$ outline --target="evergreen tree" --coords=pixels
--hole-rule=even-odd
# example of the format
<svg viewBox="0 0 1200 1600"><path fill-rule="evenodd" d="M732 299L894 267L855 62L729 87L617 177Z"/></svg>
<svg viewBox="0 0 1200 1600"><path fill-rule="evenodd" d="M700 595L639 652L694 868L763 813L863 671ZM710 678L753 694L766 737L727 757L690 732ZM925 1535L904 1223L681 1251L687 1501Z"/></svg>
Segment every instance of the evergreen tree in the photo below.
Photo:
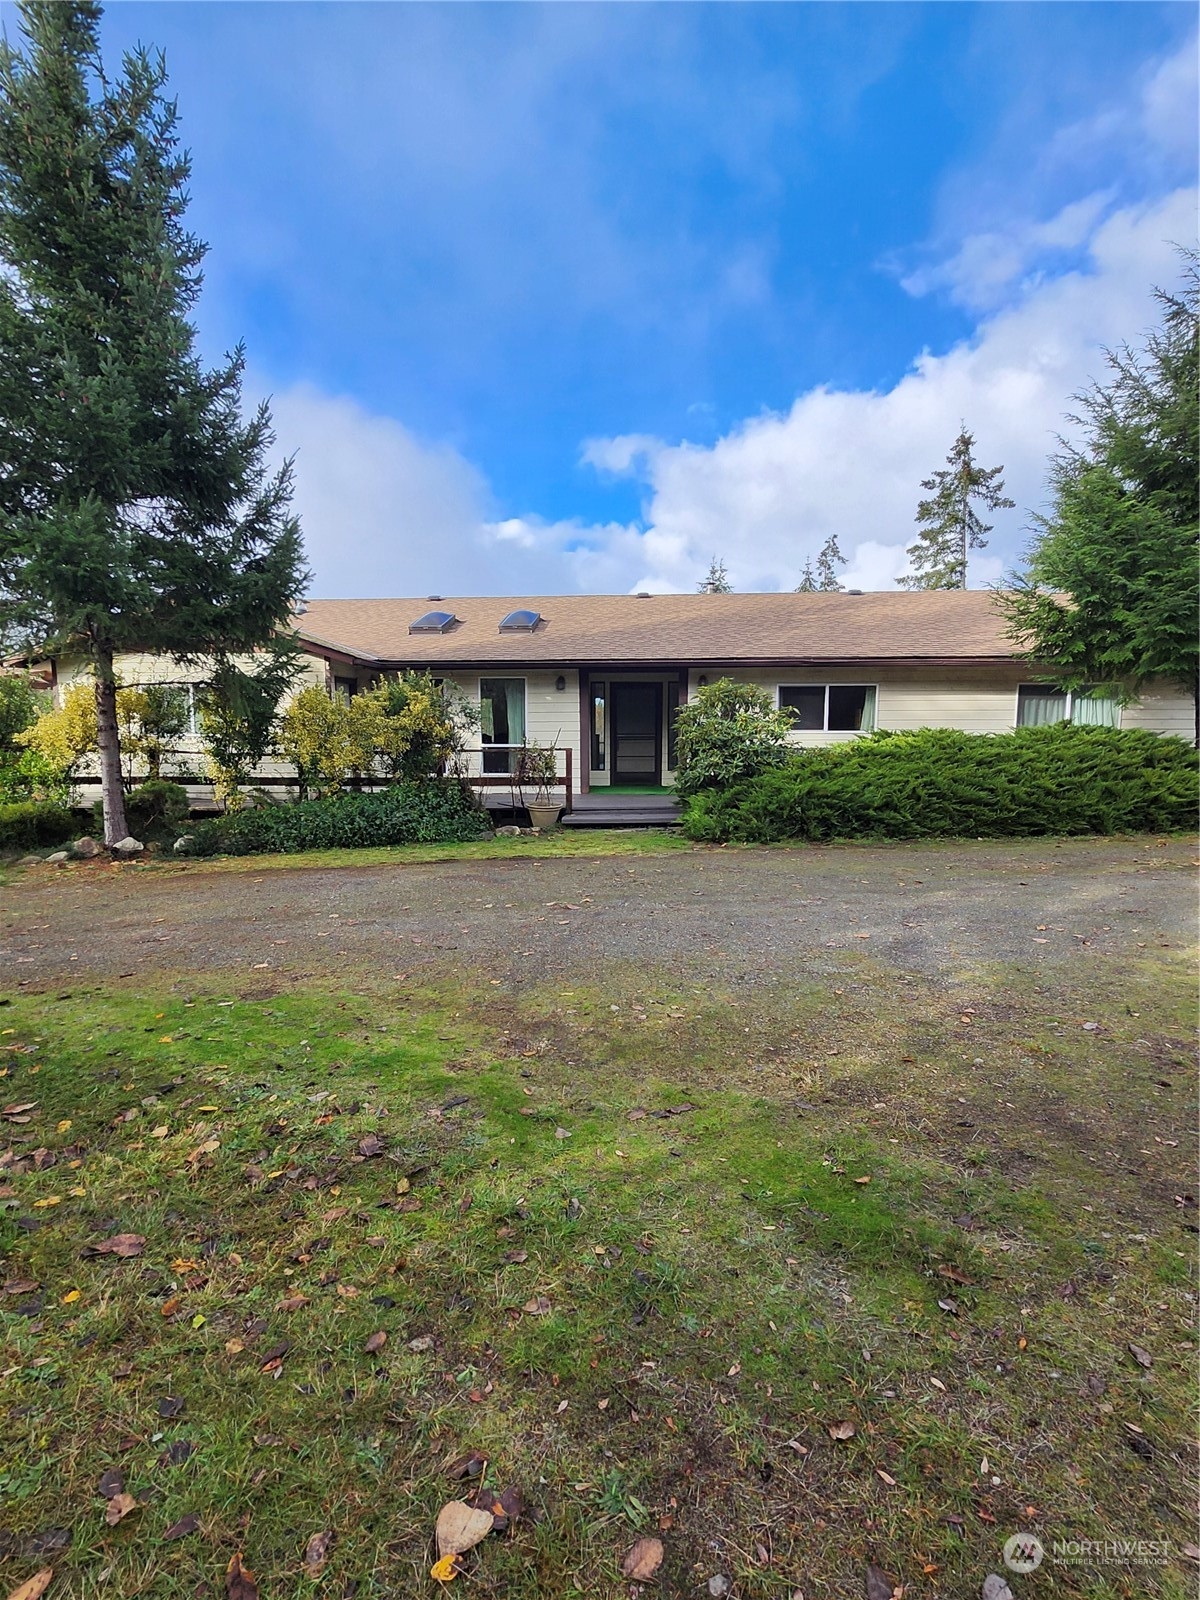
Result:
<svg viewBox="0 0 1200 1600"><path fill-rule="evenodd" d="M975 440L963 424L947 458L947 464L920 485L931 495L918 503L916 519L920 532L917 540L907 551L914 571L899 580L901 586L914 589L966 589L968 550L985 547L992 525L984 523L975 510L973 502L980 501L986 510L1011 509L1015 503L1003 495L1003 466L985 470L975 463L973 455Z"/></svg>
<svg viewBox="0 0 1200 1600"><path fill-rule="evenodd" d="M139 649L187 660L253 650L273 635L305 583L298 523L290 513L291 466L271 474L265 460L273 440L266 406L245 422L240 409L244 355L240 348L214 371L201 367L188 315L199 296L204 245L183 227L189 161L177 146L175 105L164 98L165 63L140 49L127 55L115 82L102 72L96 0L21 0L24 53L0 43L0 614L44 648L82 651L94 672L106 841L126 834L113 656Z"/></svg>
<svg viewBox="0 0 1200 1600"><path fill-rule="evenodd" d="M724 561L714 555L707 576L697 586L699 593L732 593L732 585L729 580Z"/></svg>
<svg viewBox="0 0 1200 1600"><path fill-rule="evenodd" d="M1059 454L1052 468L1053 510L1041 523L1024 571L1000 597L1015 641L1068 688L1101 681L1129 698L1148 682L1165 680L1185 683L1197 701L1197 743L1200 739L1198 527L1200 508L1200 257L1185 251L1183 283L1176 292L1155 291L1163 319L1138 352L1127 346L1107 354L1109 377L1079 396L1084 442Z"/></svg>
<svg viewBox="0 0 1200 1600"><path fill-rule="evenodd" d="M816 565L817 581L816 587L822 592L840 591L842 587L837 575L837 569L846 564L835 535L830 535L819 552Z"/></svg>
<svg viewBox="0 0 1200 1600"><path fill-rule="evenodd" d="M818 592L820 587L813 566L811 559L807 559L802 572L801 579L794 592L801 593L813 593Z"/></svg>

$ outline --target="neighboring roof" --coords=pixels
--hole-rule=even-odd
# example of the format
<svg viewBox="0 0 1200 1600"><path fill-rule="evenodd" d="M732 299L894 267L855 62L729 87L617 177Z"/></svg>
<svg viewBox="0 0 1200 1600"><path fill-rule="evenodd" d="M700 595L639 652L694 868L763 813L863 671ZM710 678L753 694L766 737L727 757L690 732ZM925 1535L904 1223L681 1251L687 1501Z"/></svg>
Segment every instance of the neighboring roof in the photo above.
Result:
<svg viewBox="0 0 1200 1600"><path fill-rule="evenodd" d="M1016 652L990 590L802 594L774 593L480 597L438 597L437 605L458 619L445 633L409 634L410 625L431 607L430 599L312 600L294 620L302 637L375 663L416 666L659 663L692 664L879 661L983 661L1013 658ZM501 619L518 608L541 613L534 632L500 633Z"/></svg>

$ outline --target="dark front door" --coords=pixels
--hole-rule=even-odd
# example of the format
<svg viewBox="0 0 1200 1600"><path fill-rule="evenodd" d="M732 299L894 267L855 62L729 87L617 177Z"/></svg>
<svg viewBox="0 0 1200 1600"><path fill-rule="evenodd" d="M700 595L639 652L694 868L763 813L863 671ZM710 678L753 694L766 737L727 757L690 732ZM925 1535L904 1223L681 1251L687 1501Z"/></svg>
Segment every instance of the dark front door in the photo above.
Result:
<svg viewBox="0 0 1200 1600"><path fill-rule="evenodd" d="M615 785L654 786L661 784L661 742L663 689L660 683L614 683L610 685L610 714L612 745L611 783Z"/></svg>

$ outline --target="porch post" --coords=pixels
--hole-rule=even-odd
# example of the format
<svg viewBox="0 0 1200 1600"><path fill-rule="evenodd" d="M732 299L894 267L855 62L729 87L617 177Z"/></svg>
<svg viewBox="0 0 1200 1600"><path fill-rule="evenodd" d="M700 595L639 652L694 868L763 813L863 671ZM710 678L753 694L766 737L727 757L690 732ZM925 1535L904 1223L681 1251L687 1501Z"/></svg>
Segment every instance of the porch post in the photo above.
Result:
<svg viewBox="0 0 1200 1600"><path fill-rule="evenodd" d="M591 720L590 669L580 667L579 672L580 718L580 738L579 742L580 756L578 778L578 791L581 795L590 792L591 751Z"/></svg>

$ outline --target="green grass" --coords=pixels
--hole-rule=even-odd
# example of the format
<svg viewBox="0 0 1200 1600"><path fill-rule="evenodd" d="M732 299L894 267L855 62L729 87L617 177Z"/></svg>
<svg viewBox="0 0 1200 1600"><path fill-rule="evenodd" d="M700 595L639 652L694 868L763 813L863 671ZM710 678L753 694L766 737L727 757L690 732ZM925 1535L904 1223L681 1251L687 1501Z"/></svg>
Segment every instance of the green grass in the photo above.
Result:
<svg viewBox="0 0 1200 1600"><path fill-rule="evenodd" d="M868 1560L898 1575L910 1597L976 1595L1007 1534L1185 1540L1193 1237L1186 1161L1165 1130L1186 1113L1190 972L1169 958L1121 968L1119 1005L1103 969L1084 987L1035 990L998 969L949 994L861 958L848 977L738 997L635 970L510 997L468 971L415 987L352 970L328 986L220 987L183 970L143 995L117 983L22 994L0 1007L4 1105L35 1101L27 1123L8 1121L0 1194L4 1403L0 1458L0 1591L52 1564L59 1596L219 1594L231 1553L243 1550L265 1596L426 1596L437 1508L463 1490L441 1471L447 1459L478 1449L494 1487L519 1486L531 1513L467 1557L462 1593L546 1597L627 1595L619 1564L639 1532L664 1539L663 1593L694 1596L720 1570L745 1600L860 1594ZM1028 1593L1181 1597L1194 1586L1175 1561L1164 1568L1046 1567ZM112 1528L96 1485L114 1468L140 1507ZM118 1231L145 1237L131 1260L80 1253ZM336 1535L319 1582L301 1564L310 1535ZM192 1512L199 1531L165 1543L164 1530ZM1098 1015L1107 1032L1083 1033L1078 1019Z"/></svg>

